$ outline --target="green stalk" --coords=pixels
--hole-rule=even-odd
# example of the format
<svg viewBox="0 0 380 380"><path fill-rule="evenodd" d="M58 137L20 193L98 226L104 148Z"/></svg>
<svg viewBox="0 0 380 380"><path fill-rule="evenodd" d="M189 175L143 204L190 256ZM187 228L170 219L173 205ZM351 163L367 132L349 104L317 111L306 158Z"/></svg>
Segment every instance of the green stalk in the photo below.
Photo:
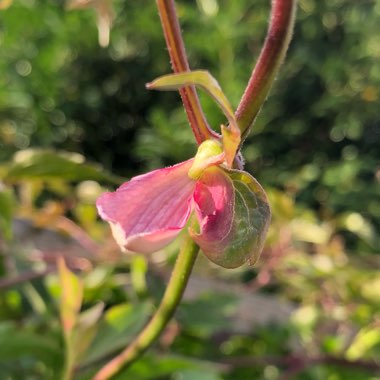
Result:
<svg viewBox="0 0 380 380"><path fill-rule="evenodd" d="M294 25L296 5L296 0L272 0L271 16L267 36L256 65L237 109L236 113L236 117L242 136L242 141L246 138L261 108L267 97L281 65L284 59L292 36Z"/></svg>
<svg viewBox="0 0 380 380"><path fill-rule="evenodd" d="M95 376L92 380L105 380L109 379L123 368L126 368L142 355L156 340L164 329L172 317L177 307L180 302L185 289L199 250L197 246L189 236L186 236L182 247L178 256L163 298L157 310L151 320L142 331L128 347L117 356L105 365Z"/></svg>

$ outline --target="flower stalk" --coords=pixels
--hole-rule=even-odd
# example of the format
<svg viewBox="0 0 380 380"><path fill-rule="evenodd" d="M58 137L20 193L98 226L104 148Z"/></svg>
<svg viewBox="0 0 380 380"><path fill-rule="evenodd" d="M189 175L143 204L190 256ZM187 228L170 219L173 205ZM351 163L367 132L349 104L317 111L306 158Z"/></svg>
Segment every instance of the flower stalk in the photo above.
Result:
<svg viewBox="0 0 380 380"><path fill-rule="evenodd" d="M157 0L157 5L169 55L173 71L176 73L186 72L190 71L189 65L177 15L174 0ZM194 86L186 86L179 90L188 119L198 145L209 138L218 136L210 127L206 119L202 109L200 103L196 90Z"/></svg>
<svg viewBox="0 0 380 380"><path fill-rule="evenodd" d="M236 112L236 117L242 136L242 142L246 138L261 108L267 97L281 65L284 59L292 36L294 25L296 5L296 0L272 0L272 6L269 26L265 42L257 62Z"/></svg>
<svg viewBox="0 0 380 380"><path fill-rule="evenodd" d="M137 337L128 345L126 349L104 366L95 376L92 380L105 380L109 379L123 368L127 367L140 357L156 340L164 329L172 317L177 307L180 302L196 259L197 255L199 249L190 236L185 236L181 249L178 256L163 298L157 310L151 320Z"/></svg>

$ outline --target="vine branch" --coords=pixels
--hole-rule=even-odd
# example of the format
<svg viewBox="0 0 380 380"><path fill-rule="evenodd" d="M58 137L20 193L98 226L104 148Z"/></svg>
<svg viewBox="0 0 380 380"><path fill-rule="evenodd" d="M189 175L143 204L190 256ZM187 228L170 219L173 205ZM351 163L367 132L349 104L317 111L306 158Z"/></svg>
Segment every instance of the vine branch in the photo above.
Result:
<svg viewBox="0 0 380 380"><path fill-rule="evenodd" d="M296 5L296 0L272 0L270 23L264 45L262 49L256 65L254 69L236 112L236 118L242 133L242 141L246 138L262 106L265 101L282 63L284 59L293 33Z"/></svg>
<svg viewBox="0 0 380 380"><path fill-rule="evenodd" d="M189 65L177 15L174 0L157 0L157 5L169 55L173 71L176 73L191 71ZM219 137L210 127L204 115L196 90L194 86L188 86L179 90L188 119L196 140L198 144L211 137Z"/></svg>

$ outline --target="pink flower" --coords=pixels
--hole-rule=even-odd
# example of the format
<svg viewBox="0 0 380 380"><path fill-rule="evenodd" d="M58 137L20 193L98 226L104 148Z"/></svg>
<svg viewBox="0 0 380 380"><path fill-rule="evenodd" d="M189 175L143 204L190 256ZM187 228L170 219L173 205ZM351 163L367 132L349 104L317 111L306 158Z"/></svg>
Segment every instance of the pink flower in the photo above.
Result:
<svg viewBox="0 0 380 380"><path fill-rule="evenodd" d="M207 257L215 263L227 268L235 268L247 261L253 263L262 249L264 238L269 222L268 216L270 212L266 196L263 190L256 180L247 173L236 170L229 170L221 166L224 155L220 154L204 160L201 168L194 168L197 157L171 167L160 169L133 178L111 193L105 193L96 201L100 216L110 224L115 238L120 246L128 251L146 253L152 253L164 247L174 240L186 224L193 209L198 219L200 229L199 233L190 230L192 237ZM195 170L197 178L190 178L189 173Z"/></svg>
<svg viewBox="0 0 380 380"><path fill-rule="evenodd" d="M210 82L207 90L216 98L230 121L230 128L222 127L222 144L215 140L206 140L199 147L195 158L167 168L160 169L133 178L114 191L103 194L97 201L98 212L103 219L110 223L114 237L120 246L127 251L145 253L151 253L163 248L174 240L187 223L192 212L196 215L199 225L199 231L188 229L192 237L207 257L215 263L227 268L235 268L247 262L252 265L257 259L262 249L270 220L270 210L266 194L258 182L246 172L232 169L233 161L240 143L240 134L228 102L218 92L217 82ZM181 83L192 74L180 74L164 78L165 84L168 88ZM198 77L204 81L209 79L204 72L197 73Z"/></svg>

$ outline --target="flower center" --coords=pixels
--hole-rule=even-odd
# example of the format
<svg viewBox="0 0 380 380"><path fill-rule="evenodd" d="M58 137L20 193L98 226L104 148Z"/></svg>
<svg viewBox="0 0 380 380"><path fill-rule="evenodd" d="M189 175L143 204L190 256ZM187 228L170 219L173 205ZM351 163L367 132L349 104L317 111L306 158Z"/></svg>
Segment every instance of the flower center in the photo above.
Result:
<svg viewBox="0 0 380 380"><path fill-rule="evenodd" d="M194 161L192 166L188 172L188 176L194 180L198 180L199 178L208 167L218 165L223 163L225 159L225 155L221 145L217 140L210 139L203 142L198 148L198 150L194 158Z"/></svg>

